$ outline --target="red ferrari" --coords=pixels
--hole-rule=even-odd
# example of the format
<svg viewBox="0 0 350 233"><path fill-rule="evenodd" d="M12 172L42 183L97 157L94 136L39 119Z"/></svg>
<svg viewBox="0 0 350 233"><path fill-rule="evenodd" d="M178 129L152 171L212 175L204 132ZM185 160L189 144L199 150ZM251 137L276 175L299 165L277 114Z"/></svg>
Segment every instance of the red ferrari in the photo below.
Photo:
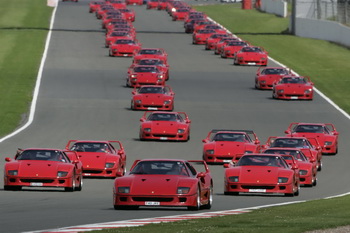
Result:
<svg viewBox="0 0 350 233"><path fill-rule="evenodd" d="M109 56L113 57L116 56L120 56L129 57L133 56L136 52L140 50L142 46L142 44L138 42L138 40L129 38L131 39L117 39L114 43L109 46Z"/></svg>
<svg viewBox="0 0 350 233"><path fill-rule="evenodd" d="M265 145L263 146L265 149L270 148L295 148L299 149L309 158L310 162L315 163L316 166L318 171L321 171L322 167L322 150L319 144L317 146L313 146L310 140L314 142L314 143L318 143L317 140L318 139L308 139L304 137L296 137L287 136L283 137L269 137Z"/></svg>
<svg viewBox="0 0 350 233"><path fill-rule="evenodd" d="M89 13L93 13L94 12L98 9L100 5L106 4L106 2L104 1L91 1L89 4Z"/></svg>
<svg viewBox="0 0 350 233"><path fill-rule="evenodd" d="M128 70L128 76L126 82L126 86L129 87L139 87L143 85L159 85L164 86L165 84L166 79L166 75L155 66L136 65L132 65Z"/></svg>
<svg viewBox="0 0 350 233"><path fill-rule="evenodd" d="M263 151L262 153L273 154L279 154L285 159L288 164L292 166L295 164L297 164L299 172L300 178L300 184L305 185L303 186L309 187L316 186L317 182L317 168L315 164L315 163L310 162L309 160L303 153L300 149L292 148L270 148L268 149Z"/></svg>
<svg viewBox="0 0 350 233"><path fill-rule="evenodd" d="M126 0L126 4L129 5L143 5L143 0Z"/></svg>
<svg viewBox="0 0 350 233"><path fill-rule="evenodd" d="M83 165L83 175L87 177L100 177L113 178L125 175L126 167L126 156L125 151L120 141L102 141L80 140L71 140L67 142L66 148L76 152Z"/></svg>
<svg viewBox="0 0 350 233"><path fill-rule="evenodd" d="M215 47L214 54L216 54L217 55L222 53L223 49L226 45L232 41L239 41L239 39L234 37L230 37L226 38L223 38L217 43Z"/></svg>
<svg viewBox="0 0 350 233"><path fill-rule="evenodd" d="M213 201L213 181L207 164L201 160L190 161L174 159L145 159L143 160L136 160L132 166L129 174L121 178L115 179L113 191L113 204L115 209L136 209L141 206L148 207L186 207L190 210L198 210L202 208L210 209Z"/></svg>
<svg viewBox="0 0 350 233"><path fill-rule="evenodd" d="M291 100L312 100L313 98L313 88L314 84L311 82L309 77L286 76L282 77L279 82L274 82L272 90L273 88L272 98L278 99Z"/></svg>
<svg viewBox="0 0 350 233"><path fill-rule="evenodd" d="M299 174L295 171L296 167L290 168L281 155L273 154L244 154L236 165L226 164L224 183L224 195L237 195L240 193L263 194L283 194L286 196L298 196L300 187L299 180Z"/></svg>
<svg viewBox="0 0 350 233"><path fill-rule="evenodd" d="M245 47L244 47L234 55L234 65L257 65L266 66L268 62L268 54L264 49L260 47L251 46L247 46Z"/></svg>
<svg viewBox="0 0 350 233"><path fill-rule="evenodd" d="M338 136L339 134L334 125L330 123L291 123L285 133L290 136L295 137L305 137L309 139L312 138L316 138L322 148L322 154L337 154L338 150ZM318 145L313 145L316 146Z"/></svg>
<svg viewBox="0 0 350 233"><path fill-rule="evenodd" d="M138 63L139 61L139 60L147 58L150 59L159 59L163 61L165 63L167 63L167 56L168 56L164 49L160 48L142 48L142 49L138 51L139 52L135 54L134 57L133 63Z"/></svg>
<svg viewBox="0 0 350 233"><path fill-rule="evenodd" d="M191 122L188 117L186 113L182 112L153 112L147 111L140 120L141 122L140 131L139 136L140 140L161 140L184 141L188 141L190 138L190 124Z"/></svg>
<svg viewBox="0 0 350 233"><path fill-rule="evenodd" d="M135 88L133 92L132 91L133 96L131 102L131 110L151 110L172 111L174 108L174 93L170 87L171 86L144 85L139 88Z"/></svg>
<svg viewBox="0 0 350 233"><path fill-rule="evenodd" d="M221 57L224 58L234 58L235 54L239 51L244 47L249 46L249 43L245 41L233 40L235 41L230 41L228 42L222 47L221 52Z"/></svg>
<svg viewBox="0 0 350 233"><path fill-rule="evenodd" d="M204 143L203 148L203 159L208 163L225 163L233 161L231 160L237 161L243 154L248 153L260 153L260 142L258 138L254 132L250 130L224 130L213 130L209 132L206 138L201 141Z"/></svg>
<svg viewBox="0 0 350 233"><path fill-rule="evenodd" d="M195 44L205 44L206 41L211 35L216 33L217 32L213 29L201 29L199 30L194 32L192 38L192 43Z"/></svg>
<svg viewBox="0 0 350 233"><path fill-rule="evenodd" d="M124 8L126 9L121 9L119 10L123 15L126 19L132 22L134 22L136 17L135 11L132 9Z"/></svg>
<svg viewBox="0 0 350 233"><path fill-rule="evenodd" d="M169 80L169 66L166 61L156 58L145 58L143 59L137 61L137 62L135 61L130 68L131 68L136 65L158 66L157 67L158 69L165 74L165 79L166 81Z"/></svg>
<svg viewBox="0 0 350 233"><path fill-rule="evenodd" d="M291 75L291 70L287 68L283 67L268 67L262 68L260 66L256 73L255 82L255 88L263 90L267 89L271 90L273 89L273 85L274 83L279 81L282 77L287 75Z"/></svg>
<svg viewBox="0 0 350 233"><path fill-rule="evenodd" d="M5 158L6 163L4 170L4 190L20 190L24 187L33 187L37 188L46 187L55 187L63 188L67 191L81 191L83 183L82 168L82 164L75 152L54 149L30 148L23 150L18 150L14 160L10 158Z"/></svg>
<svg viewBox="0 0 350 233"><path fill-rule="evenodd" d="M115 31L106 36L105 43L105 47L108 48L109 48L110 45L115 43L116 40L121 39L128 39L130 38L135 39L135 38L131 36L131 34L125 31Z"/></svg>
<svg viewBox="0 0 350 233"><path fill-rule="evenodd" d="M159 1L157 0L149 0L147 3L147 7L145 8L150 9L157 9L159 4Z"/></svg>
<svg viewBox="0 0 350 233"><path fill-rule="evenodd" d="M216 46L217 43L223 38L227 38L232 37L232 34L224 33L216 33L212 35L207 39L207 40L205 44L205 49L208 50L214 50Z"/></svg>

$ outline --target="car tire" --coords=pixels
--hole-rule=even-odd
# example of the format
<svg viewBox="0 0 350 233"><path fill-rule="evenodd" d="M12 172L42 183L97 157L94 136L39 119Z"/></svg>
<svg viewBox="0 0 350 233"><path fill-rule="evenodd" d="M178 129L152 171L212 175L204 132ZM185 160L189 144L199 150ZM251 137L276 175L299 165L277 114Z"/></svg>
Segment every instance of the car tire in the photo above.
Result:
<svg viewBox="0 0 350 233"><path fill-rule="evenodd" d="M196 211L200 209L200 197L201 199L200 195L201 191L200 193L200 189L198 186L197 190L196 205L194 206L190 206L186 207L188 208L188 210Z"/></svg>
<svg viewBox="0 0 350 233"><path fill-rule="evenodd" d="M323 167L322 162L321 160L319 163L319 168L318 166L317 171L321 171L322 169L322 165Z"/></svg>
<svg viewBox="0 0 350 233"><path fill-rule="evenodd" d="M72 177L72 182L71 187L66 187L64 188L66 192L73 192L75 189L75 180L74 182L75 177L74 179L75 175L74 173Z"/></svg>
<svg viewBox="0 0 350 233"><path fill-rule="evenodd" d="M134 101L131 101L131 105L130 108L131 110L135 110L134 103Z"/></svg>
<svg viewBox="0 0 350 233"><path fill-rule="evenodd" d="M203 206L204 209L211 209L211 208L213 201L213 187L211 184L209 191L208 199L208 203L204 205Z"/></svg>
<svg viewBox="0 0 350 233"><path fill-rule="evenodd" d="M79 186L75 187L75 191L82 191L83 183L83 177L81 174L79 181Z"/></svg>

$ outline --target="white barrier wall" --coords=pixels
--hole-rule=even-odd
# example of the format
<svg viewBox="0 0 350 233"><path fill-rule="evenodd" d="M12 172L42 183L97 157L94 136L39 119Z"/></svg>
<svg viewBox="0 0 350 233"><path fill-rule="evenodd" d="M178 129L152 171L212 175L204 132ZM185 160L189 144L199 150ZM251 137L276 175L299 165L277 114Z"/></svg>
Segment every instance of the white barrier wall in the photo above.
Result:
<svg viewBox="0 0 350 233"><path fill-rule="evenodd" d="M261 11L268 13L270 13L283 17L287 17L287 2L286 2L282 0L261 0Z"/></svg>
<svg viewBox="0 0 350 233"><path fill-rule="evenodd" d="M301 18L296 18L296 23L295 27L296 35L302 37L311 38L330 41L349 47L350 47L350 28L343 25L337 22L331 21L320 20Z"/></svg>

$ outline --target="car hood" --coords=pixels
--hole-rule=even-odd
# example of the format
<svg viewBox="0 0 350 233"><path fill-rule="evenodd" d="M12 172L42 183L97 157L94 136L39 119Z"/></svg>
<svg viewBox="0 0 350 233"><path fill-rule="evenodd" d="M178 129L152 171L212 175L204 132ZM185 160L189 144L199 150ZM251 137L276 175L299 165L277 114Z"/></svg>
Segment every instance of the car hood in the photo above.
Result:
<svg viewBox="0 0 350 233"><path fill-rule="evenodd" d="M266 166L267 167L257 166L241 166L240 169L238 176L239 176L239 182L242 183L277 183L280 171L280 168L276 167L272 167Z"/></svg>
<svg viewBox="0 0 350 233"><path fill-rule="evenodd" d="M100 169L105 167L105 163L110 159L107 159L113 157L110 155L110 154L102 152L77 152L78 156L82 163L84 169L89 169L98 168ZM117 159L117 157L115 156L113 156L114 157Z"/></svg>
<svg viewBox="0 0 350 233"><path fill-rule="evenodd" d="M69 169L67 165L60 162L54 161L42 161L30 160L27 160L23 161L19 161L18 164L18 175L24 177L57 177L57 171L68 171Z"/></svg>
<svg viewBox="0 0 350 233"><path fill-rule="evenodd" d="M238 154L242 154L245 152L246 148L246 147L245 143L241 142L216 142L214 145L214 147L215 153L220 154L231 155Z"/></svg>
<svg viewBox="0 0 350 233"><path fill-rule="evenodd" d="M153 133L177 133L177 130L180 128L185 128L186 126L177 122L171 121L152 121L154 122L149 122L149 126L151 127Z"/></svg>
<svg viewBox="0 0 350 233"><path fill-rule="evenodd" d="M134 99L141 100L142 100L142 103L147 104L154 103L158 103L163 104L164 100L169 99L170 99L169 96L167 96L163 94L139 94L134 96Z"/></svg>

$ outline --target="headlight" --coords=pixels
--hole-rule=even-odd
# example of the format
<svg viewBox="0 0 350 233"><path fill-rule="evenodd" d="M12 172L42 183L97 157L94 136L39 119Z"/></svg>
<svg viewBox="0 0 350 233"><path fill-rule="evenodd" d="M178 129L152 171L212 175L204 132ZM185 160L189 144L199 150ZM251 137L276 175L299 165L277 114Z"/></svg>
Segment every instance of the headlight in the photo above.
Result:
<svg viewBox="0 0 350 233"><path fill-rule="evenodd" d="M68 175L68 172L60 171L57 172L57 177L64 177Z"/></svg>
<svg viewBox="0 0 350 233"><path fill-rule="evenodd" d="M118 187L118 193L130 193L130 187Z"/></svg>
<svg viewBox="0 0 350 233"><path fill-rule="evenodd" d="M245 154L252 153L254 152L252 151L245 151Z"/></svg>
<svg viewBox="0 0 350 233"><path fill-rule="evenodd" d="M278 177L278 183L287 183L288 182L288 178L286 177Z"/></svg>
<svg viewBox="0 0 350 233"><path fill-rule="evenodd" d="M267 81L264 80L260 81L260 83L265 84L266 82Z"/></svg>
<svg viewBox="0 0 350 233"><path fill-rule="evenodd" d="M307 174L307 170L300 170L299 173L301 175L306 175Z"/></svg>
<svg viewBox="0 0 350 233"><path fill-rule="evenodd" d="M137 78L133 78L132 81L136 82L137 80Z"/></svg>
<svg viewBox="0 0 350 233"><path fill-rule="evenodd" d="M18 175L18 170L9 170L8 173L8 175L13 175L14 176Z"/></svg>
<svg viewBox="0 0 350 233"><path fill-rule="evenodd" d="M178 133L184 133L186 131L183 129L178 129Z"/></svg>
<svg viewBox="0 0 350 233"><path fill-rule="evenodd" d="M263 57L262 56L261 60L267 60L267 58Z"/></svg>
<svg viewBox="0 0 350 233"><path fill-rule="evenodd" d="M214 154L214 150L206 150L206 153L209 154Z"/></svg>
<svg viewBox="0 0 350 233"><path fill-rule="evenodd" d="M114 165L114 163L106 163L105 166L105 168L112 168Z"/></svg>
<svg viewBox="0 0 350 233"><path fill-rule="evenodd" d="M190 188L188 187L178 187L177 192L177 194L188 194L190 190Z"/></svg>
<svg viewBox="0 0 350 233"><path fill-rule="evenodd" d="M237 176L231 176L230 178L229 176L229 181L232 182L239 182L239 177Z"/></svg>
<svg viewBox="0 0 350 233"><path fill-rule="evenodd" d="M308 89L303 92L306 94L308 94L312 92L312 89Z"/></svg>
<svg viewBox="0 0 350 233"><path fill-rule="evenodd" d="M171 9L172 12L176 12L176 9L174 8Z"/></svg>
<svg viewBox="0 0 350 233"><path fill-rule="evenodd" d="M279 90L276 92L280 93L284 93L284 92L283 88L282 90Z"/></svg>
<svg viewBox="0 0 350 233"><path fill-rule="evenodd" d="M333 145L332 144L332 142L330 141L325 141L324 145L327 146Z"/></svg>
<svg viewBox="0 0 350 233"><path fill-rule="evenodd" d="M157 75L159 76L157 77L162 79L164 76L162 75Z"/></svg>
<svg viewBox="0 0 350 233"><path fill-rule="evenodd" d="M166 104L166 105L171 103L171 101L169 100L165 101L164 100L164 104Z"/></svg>
<svg viewBox="0 0 350 233"><path fill-rule="evenodd" d="M151 128L145 128L144 131L147 132L151 132Z"/></svg>
<svg viewBox="0 0 350 233"><path fill-rule="evenodd" d="M117 49L113 49L113 52L118 52L118 50Z"/></svg>
<svg viewBox="0 0 350 233"><path fill-rule="evenodd" d="M238 57L239 60L243 60L245 58L241 57Z"/></svg>
<svg viewBox="0 0 350 233"><path fill-rule="evenodd" d="M132 74L131 77L132 78L134 78L138 76L136 74Z"/></svg>
<svg viewBox="0 0 350 233"><path fill-rule="evenodd" d="M141 104L143 102L140 100L136 100L135 103L137 104Z"/></svg>

